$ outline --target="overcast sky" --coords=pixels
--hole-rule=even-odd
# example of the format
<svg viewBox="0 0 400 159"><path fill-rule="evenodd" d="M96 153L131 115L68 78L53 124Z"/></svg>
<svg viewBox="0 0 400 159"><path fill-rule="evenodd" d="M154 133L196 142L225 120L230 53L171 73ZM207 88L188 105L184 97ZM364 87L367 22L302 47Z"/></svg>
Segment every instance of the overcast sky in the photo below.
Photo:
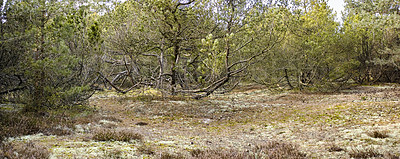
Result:
<svg viewBox="0 0 400 159"><path fill-rule="evenodd" d="M344 0L329 0L328 3L328 4L332 9L333 7L334 12L338 13L337 14L337 16L336 20L338 21L342 21L341 16L342 16L341 13L344 9Z"/></svg>
<svg viewBox="0 0 400 159"><path fill-rule="evenodd" d="M344 0L329 0L328 5L329 3L329 6L333 8L334 12L338 13L337 14L337 18L336 19L337 21L341 21L341 13L344 9ZM4 0L3 3L2 5L1 3L1 10L2 8L6 2L8 0ZM124 1L126 0L121 0Z"/></svg>

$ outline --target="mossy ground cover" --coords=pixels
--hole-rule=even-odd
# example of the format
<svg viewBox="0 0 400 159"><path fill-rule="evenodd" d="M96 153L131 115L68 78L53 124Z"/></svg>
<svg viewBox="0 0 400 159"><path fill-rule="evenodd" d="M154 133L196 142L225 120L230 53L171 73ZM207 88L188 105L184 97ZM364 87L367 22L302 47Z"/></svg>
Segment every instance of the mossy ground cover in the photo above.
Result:
<svg viewBox="0 0 400 159"><path fill-rule="evenodd" d="M223 95L216 95L200 100L194 100L182 97L178 98L163 97L153 91L142 91L147 98L138 98L141 92L122 95L108 92L97 94L91 98L90 104L94 109L93 113L81 113L74 114L76 121L73 133L62 136L52 136L42 135L25 139L12 138L8 142L15 144L28 141L47 147L50 152L52 158L161 158L165 157L180 158L200 158L208 155L237 157L258 154L268 158L266 152L273 153L264 148L270 143L289 145L290 152L297 156L292 158L337 158L366 157L387 158L400 156L400 87L396 85L389 86L362 86L335 93L311 93L289 92L273 93L261 87L242 88ZM114 140L104 141L95 140L98 132L125 132L139 135L141 140L129 139L121 141ZM282 150L282 155L289 152ZM264 147L260 151L257 147Z"/></svg>

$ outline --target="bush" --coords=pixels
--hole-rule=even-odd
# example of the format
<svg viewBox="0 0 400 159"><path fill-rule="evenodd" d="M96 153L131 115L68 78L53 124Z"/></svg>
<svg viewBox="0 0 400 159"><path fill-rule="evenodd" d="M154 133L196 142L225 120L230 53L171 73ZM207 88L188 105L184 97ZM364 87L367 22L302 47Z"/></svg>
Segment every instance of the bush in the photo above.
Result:
<svg viewBox="0 0 400 159"><path fill-rule="evenodd" d="M151 144L147 143L143 143L137 148L140 153L149 155L153 155L155 152L154 148Z"/></svg>
<svg viewBox="0 0 400 159"><path fill-rule="evenodd" d="M327 150L330 152L335 152L344 151L344 149L336 145L331 145Z"/></svg>
<svg viewBox="0 0 400 159"><path fill-rule="evenodd" d="M198 159L250 159L260 158L283 159L288 159L286 158L295 159L299 159L306 158L306 154L299 151L295 145L278 141L268 141L268 142L255 146L254 148L248 151L228 150L199 150L199 149L191 151L192 157Z"/></svg>
<svg viewBox="0 0 400 159"><path fill-rule="evenodd" d="M230 150L203 150L205 151L199 150L193 150L191 154L193 158L200 159L237 159L250 158L251 156L250 154L244 151Z"/></svg>
<svg viewBox="0 0 400 159"><path fill-rule="evenodd" d="M389 137L388 132L386 131L382 131L374 130L376 131L368 132L367 135L369 135L370 137L377 138L385 138Z"/></svg>
<svg viewBox="0 0 400 159"><path fill-rule="evenodd" d="M293 145L294 144L287 143L280 141L270 141L266 143L258 146L253 150L254 152L259 154L262 153L266 154L268 157L269 158L273 158L275 159L280 158L284 159L285 158L289 158L296 159L305 158L306 156L307 155L303 153L298 150L297 146Z"/></svg>
<svg viewBox="0 0 400 159"><path fill-rule="evenodd" d="M162 152L158 158L161 159L184 159L186 158L182 155L180 154L172 154L167 152L163 152L163 154Z"/></svg>
<svg viewBox="0 0 400 159"><path fill-rule="evenodd" d="M0 139L4 139L8 137L13 137L38 133L43 133L47 135L67 135L72 133L71 127L73 126L73 122L69 120L69 118L64 116L58 115L51 115L47 113L38 114L34 113L23 113L19 112L15 113L9 112L0 112Z"/></svg>
<svg viewBox="0 0 400 159"><path fill-rule="evenodd" d="M93 137L93 140L100 141L119 141L128 142L132 140L142 140L143 138L144 137L140 134L126 130L121 131L109 130L105 129L101 129L96 132Z"/></svg>
<svg viewBox="0 0 400 159"><path fill-rule="evenodd" d="M50 154L50 152L46 147L36 144L32 142L31 142L26 143L21 145L17 145L12 143L1 143L0 146L0 158L14 159L18 159L23 158L23 159L32 158L36 158L40 159L49 158Z"/></svg>
<svg viewBox="0 0 400 159"><path fill-rule="evenodd" d="M373 147L369 147L369 148L362 149L354 148L350 151L349 152L349 156L352 158L356 158L360 159L365 158L382 157L384 156L384 155L376 151Z"/></svg>

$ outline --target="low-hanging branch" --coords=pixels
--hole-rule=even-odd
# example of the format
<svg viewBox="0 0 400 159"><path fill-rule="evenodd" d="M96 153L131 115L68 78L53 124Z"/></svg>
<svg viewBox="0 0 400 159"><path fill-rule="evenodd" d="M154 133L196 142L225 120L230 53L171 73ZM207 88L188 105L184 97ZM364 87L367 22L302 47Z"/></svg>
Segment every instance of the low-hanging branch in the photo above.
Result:
<svg viewBox="0 0 400 159"><path fill-rule="evenodd" d="M9 93L18 91L23 90L29 87L25 86L20 86L22 87L18 87L7 90L0 92L0 95L8 94Z"/></svg>
<svg viewBox="0 0 400 159"><path fill-rule="evenodd" d="M110 86L114 88L116 91L120 93L125 94L130 91L134 88L138 86L140 84L139 82L133 86L126 90L124 90L120 88L114 84L100 72L97 73L100 75L109 85L110 83Z"/></svg>

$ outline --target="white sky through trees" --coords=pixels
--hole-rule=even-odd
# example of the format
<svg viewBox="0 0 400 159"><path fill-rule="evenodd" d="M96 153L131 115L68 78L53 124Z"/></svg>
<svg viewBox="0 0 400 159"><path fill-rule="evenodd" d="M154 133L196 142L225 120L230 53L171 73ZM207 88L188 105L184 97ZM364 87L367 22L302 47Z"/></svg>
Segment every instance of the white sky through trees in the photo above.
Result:
<svg viewBox="0 0 400 159"><path fill-rule="evenodd" d="M332 9L333 7L333 11L337 13L336 16L336 20L340 22L342 21L341 17L342 17L341 13L344 9L344 0L328 0L328 4ZM1 4L1 9L2 11L5 4L7 1L8 0L3 0L3 4ZM125 0L118 0L121 1L127 1Z"/></svg>
<svg viewBox="0 0 400 159"><path fill-rule="evenodd" d="M328 4L332 9L333 7L333 11L337 13L336 16L336 20L340 22L343 20L341 19L342 15L341 13L344 9L344 0L328 0ZM121 2L127 1L125 0L117 0Z"/></svg>
<svg viewBox="0 0 400 159"><path fill-rule="evenodd" d="M340 22L342 22L342 13L340 12L344 11L344 0L329 0L328 3L328 4L332 9L333 7L333 11L336 12L336 20Z"/></svg>

